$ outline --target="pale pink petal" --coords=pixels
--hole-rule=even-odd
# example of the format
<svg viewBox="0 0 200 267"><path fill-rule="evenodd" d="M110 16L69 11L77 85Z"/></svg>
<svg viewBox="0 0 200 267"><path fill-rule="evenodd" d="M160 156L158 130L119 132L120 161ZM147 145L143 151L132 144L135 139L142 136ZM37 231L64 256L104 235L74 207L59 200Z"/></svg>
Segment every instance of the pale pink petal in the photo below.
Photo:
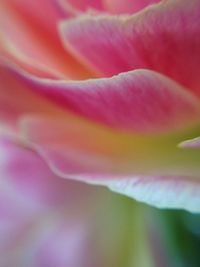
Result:
<svg viewBox="0 0 200 267"><path fill-rule="evenodd" d="M12 194L9 196L20 203L24 203L24 207L28 207L27 212L32 212L37 209L52 208L58 205L65 205L74 194L74 188L73 183L56 177L49 170L45 163L30 149L28 144L22 140L14 139L13 138L0 135L0 166L1 182L6 194ZM77 183L77 194L80 187ZM26 199L30 200L28 202L22 201ZM17 197L15 195L17 191Z"/></svg>
<svg viewBox="0 0 200 267"><path fill-rule="evenodd" d="M47 0L41 1L37 0L35 1L2 0L0 4L0 38L2 54L16 62L27 70L39 76L45 77L83 79L92 76L89 72L76 61L68 52L64 50L59 38L57 28L57 24L65 17L57 2L52 0L48 1Z"/></svg>
<svg viewBox="0 0 200 267"><path fill-rule="evenodd" d="M132 16L83 16L73 20L65 22L61 24L61 32L64 43L67 49L70 49L72 53L93 69L95 68L101 75L110 76L133 69L144 68L154 70L170 77L192 90L199 95L200 91L199 69L200 67L200 0L189 1L187 0L168 1L164 1Z"/></svg>
<svg viewBox="0 0 200 267"><path fill-rule="evenodd" d="M186 148L192 148L196 149L194 148L199 149L200 147L200 137L196 137L196 138L184 141L179 144L179 147Z"/></svg>
<svg viewBox="0 0 200 267"><path fill-rule="evenodd" d="M87 255L87 248L82 247L82 243L86 242L91 232L91 226L85 225L85 221L82 223L77 215L85 217L88 213L88 209L80 205L89 205L90 198L99 198L99 192L102 192L101 203L105 213L105 208L104 203L109 210L108 204L103 201L109 201L109 195L104 194L104 190L94 188L77 183L68 181L54 177L47 169L44 163L31 151L27 148L23 149L15 145L7 138L1 139L0 148L2 157L0 158L1 182L0 200L1 198L0 213L1 220L0 227L1 231L2 223L6 220L14 217L15 223L15 228L11 223L7 225L7 231L15 237L17 229L21 229L25 235L29 235L26 230L30 228L30 220L33 220L33 216L47 216L47 220L53 220L45 231L46 219L42 219L39 229L35 232L41 235L41 230L43 233L39 241L38 256L44 266L49 261L57 263L64 260L78 265L84 256ZM124 176L117 180L113 177L108 176L106 184L111 190L157 207L160 208L174 208L184 209L193 212L200 212L200 185L199 178L179 176L173 177L159 176L161 177L137 176L139 177ZM58 209L64 210L70 205L67 218L62 222L60 216L58 221L49 216L49 212L52 213L52 209L56 209L59 215ZM76 249L80 249L79 254L80 258L74 261L74 254ZM6 236L5 234L0 236L9 242L10 235ZM25 219L26 226L20 221ZM11 205L14 200L16 205ZM0 253L2 243L0 241ZM84 215L79 212L84 211ZM70 232L66 227L70 227ZM98 206L96 210L100 211ZM54 242L50 243L53 238ZM2 204L6 201L6 205Z"/></svg>
<svg viewBox="0 0 200 267"><path fill-rule="evenodd" d="M131 14L140 10L151 4L160 2L162 0L122 0L102 0L106 9L112 13L117 14L123 14L121 13Z"/></svg>
<svg viewBox="0 0 200 267"><path fill-rule="evenodd" d="M176 145L187 136L192 136L193 131L187 131L177 135L151 136L141 136L125 134L118 132L109 131L96 125L91 125L85 122L69 116L66 120L55 116L48 117L26 116L21 121L22 131L25 137L31 141L33 149L38 152L47 163L51 170L61 177L84 181L92 183L106 184L110 179L123 180L125 176L184 176L199 177L200 171L199 158L200 154L199 151L190 151L181 149Z"/></svg>
<svg viewBox="0 0 200 267"><path fill-rule="evenodd" d="M0 140L0 180L1 184L0 191L0 265L12 267L20 266L41 267L63 267L67 266L74 267L86 266L89 267L96 267L125 266L127 261L143 263L144 259L143 253L138 253L141 248L143 252L149 253L149 249L142 244L147 244L147 237L144 233L146 223L143 216L131 201L110 192L104 189L65 180L54 176L40 158L29 149L28 144L1 135ZM150 262L150 254L146 255L145 261ZM141 233L137 239L135 233Z"/></svg>
<svg viewBox="0 0 200 267"><path fill-rule="evenodd" d="M183 177L185 176L170 177L154 176L156 177L141 176L135 177L126 177L126 179L122 179L119 181L113 181L108 184L109 188L114 191L130 197L143 202L154 206L158 208L183 209L192 212L200 212L200 177L195 178L193 177Z"/></svg>

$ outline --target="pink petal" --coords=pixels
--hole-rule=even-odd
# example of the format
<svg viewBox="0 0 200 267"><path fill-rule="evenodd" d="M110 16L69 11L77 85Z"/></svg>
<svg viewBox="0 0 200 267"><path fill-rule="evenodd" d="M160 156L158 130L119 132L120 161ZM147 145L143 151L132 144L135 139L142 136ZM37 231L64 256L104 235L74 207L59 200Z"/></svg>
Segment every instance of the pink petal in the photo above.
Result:
<svg viewBox="0 0 200 267"><path fill-rule="evenodd" d="M1 116L7 123L9 118L17 124L20 117L25 129L25 133L30 140L39 145L41 151L45 153L47 161L66 177L70 175L93 175L101 174L103 179L105 174L113 173L120 176L126 173L152 175L167 175L182 174L195 175L199 174L199 166L196 161L198 159L197 154L191 165L191 155L188 151L183 153L177 146L180 141L193 136L193 131L190 127L199 122L199 101L183 88L159 74L143 70L124 74L108 79L100 79L81 82L61 82L38 79L16 69L11 65L3 65L2 70L2 82L3 86L1 92ZM128 130L129 133L121 132L102 125ZM91 120L83 118L68 111L75 112ZM159 136L153 134L161 132L166 134ZM139 136L137 132L144 133ZM62 104L57 107L56 103Z"/></svg>
<svg viewBox="0 0 200 267"><path fill-rule="evenodd" d="M85 13L93 15L101 14L105 13L104 6L101 0L94 0L96 1L90 0L74 0L76 1L70 0L58 0L58 3L64 14L67 19L74 17L79 16Z"/></svg>
<svg viewBox="0 0 200 267"><path fill-rule="evenodd" d="M67 16L74 15L81 15L82 12L94 13L105 12L103 13L120 14L131 14L138 11L151 4L156 3L161 1L159 0L126 0L122 1L118 0L69 0L60 0L59 4L60 3L61 7L63 7L66 12Z"/></svg>
<svg viewBox="0 0 200 267"><path fill-rule="evenodd" d="M121 0L103 0L105 8L111 12L115 14L120 14L124 13L129 14L136 12L142 9L151 4L156 3L161 1L159 0Z"/></svg>
<svg viewBox="0 0 200 267"><path fill-rule="evenodd" d="M18 205L22 205L18 212L15 206L9 208L7 216L13 216L17 212L18 219L32 219L31 214L35 214L38 210L56 209L60 206L71 205L71 209L77 209L77 204L80 210L80 204L76 197L82 196L80 200L89 205L90 197L99 196L99 192L104 191L101 189L97 190L81 184L56 178L49 172L44 164L32 151L18 147L12 143L9 139L1 139L1 153L5 156L0 160L1 174L1 178L6 179L3 183L4 187L3 194L0 194L0 198L5 197L7 205L4 209L8 208L8 204L14 201ZM140 176L136 177L126 176L116 180L116 177L107 177L106 185L112 190L119 193L159 208L173 208L184 209L193 212L200 212L200 185L199 178L179 176L173 177L145 177ZM69 253L67 256L73 263L74 258L73 249L73 243L76 247L80 242L84 242L87 237L87 229L82 229L78 221L73 228L70 223L70 236L66 227L69 217L63 225L60 221L45 232L50 235L47 240L42 238L42 244L38 252L41 258L43 265L49 260L54 262L56 259L58 262L67 257L64 249L63 251L64 242L70 241ZM15 220L15 227L23 227L20 220ZM81 247L80 255L83 256L88 252ZM2 216L2 210L3 206L0 206L0 216ZM10 198L6 197L8 193L13 196ZM51 257L48 256L49 249ZM51 243L52 238L55 241ZM102 197L105 197L104 192ZM9 232L12 229L8 228Z"/></svg>
<svg viewBox="0 0 200 267"><path fill-rule="evenodd" d="M11 200L16 198L18 200L18 204L24 204L24 209L27 207L27 210L23 210L27 213L37 211L37 209L52 208L56 206L65 203L70 196L68 191L72 189L71 182L66 182L65 180L57 178L49 171L46 165L34 152L29 149L28 144L24 143L20 140L16 140L10 137L7 137L0 135L0 167L1 181L5 188L5 194L11 194ZM25 199L29 200L28 202L24 201ZM65 187L67 183L68 187Z"/></svg>
<svg viewBox="0 0 200 267"><path fill-rule="evenodd" d="M199 149L200 147L200 137L196 137L196 138L184 141L179 144L179 147L184 148L191 148L192 150L192 148L196 149L194 148Z"/></svg>
<svg viewBox="0 0 200 267"><path fill-rule="evenodd" d="M200 110L200 104L198 99L182 87L169 79L157 73L146 70L139 70L126 73L106 79L96 79L79 82L63 82L49 81L35 78L10 66L2 67L2 76L4 86L1 90L2 112L13 112L13 109L18 112L17 109L25 109L26 112L30 112L33 105L33 111L35 106L35 113L40 111L36 106L36 101L41 101L41 105L37 104L41 109L56 110L56 106L52 106L43 98L39 94L44 94L52 101L59 104L66 109L91 120L113 128L145 133L149 133L170 132L189 127L199 122ZM10 93L15 91L21 97L19 99L9 97ZM23 94L30 95L31 103L27 103L26 99ZM36 94L38 92L38 100Z"/></svg>
<svg viewBox="0 0 200 267"><path fill-rule="evenodd" d="M143 233L144 225L144 217L137 212L133 213L135 209L131 202L104 189L56 178L50 171L40 158L30 150L26 143L21 143L18 139L13 140L4 136L0 136L0 175L1 179L0 202L0 265L12 267L21 266L39 267L50 266L62 267L66 266L75 267L85 266L90 267L97 267L124 266L127 260L138 262L143 262L144 255L138 252L137 248L143 248L142 244L147 242L147 236L140 236L139 240L135 236L135 231ZM142 251L147 253L148 248L144 248ZM130 260L130 254L131 249L132 251ZM142 257L138 256L139 253Z"/></svg>
<svg viewBox="0 0 200 267"><path fill-rule="evenodd" d="M176 135L162 136L141 136L124 134L117 132L109 131L96 125L90 125L85 122L69 116L67 120L57 117L27 116L21 121L22 131L24 135L32 144L32 148L39 153L51 169L57 175L66 178L74 179L88 182L107 185L110 179L122 180L126 176L190 176L199 177L200 173L199 156L199 151L189 151L180 149L177 145L184 136L193 136L190 131Z"/></svg>
<svg viewBox="0 0 200 267"><path fill-rule="evenodd" d="M24 114L29 113L55 114L57 109L45 99L43 99L38 95L34 92L30 90L27 84L20 79L19 75L9 69L7 65L0 62L0 117L1 123L3 120L5 124L13 126L16 125L18 118Z"/></svg>
<svg viewBox="0 0 200 267"><path fill-rule="evenodd" d="M169 79L157 73L146 70L139 70L122 74L109 79L102 79L79 82L64 83L60 86L55 84L51 90L48 84L43 90L51 99L55 99L67 109L76 113L95 122L101 123L110 127L137 132L147 133L170 132L181 128L185 128L195 123L200 121L200 101L185 89Z"/></svg>
<svg viewBox="0 0 200 267"><path fill-rule="evenodd" d="M66 48L71 50L72 53L93 69L95 68L102 75L110 76L133 69L144 68L154 70L164 74L174 79L187 87L191 88L195 93L200 94L199 68L200 68L200 4L199 0L190 1L184 0L170 1L163 1L159 4L148 8L141 12L132 16L83 16L73 20L62 23L61 28L61 34Z"/></svg>
<svg viewBox="0 0 200 267"><path fill-rule="evenodd" d="M67 7L70 8L70 7L75 9L78 10L83 11L87 11L87 10L92 8L98 10L103 10L103 5L102 0L61 0L60 2Z"/></svg>
<svg viewBox="0 0 200 267"><path fill-rule="evenodd" d="M198 176L196 179L193 177L183 177L185 176L177 177L149 177L140 176L136 177L128 177L119 181L113 181L108 184L109 188L114 191L151 205L159 208L182 209L192 212L200 212L200 181Z"/></svg>
<svg viewBox="0 0 200 267"><path fill-rule="evenodd" d="M82 79L91 76L86 69L79 64L68 52L64 50L59 38L57 31L57 25L64 17L62 10L55 1L51 0L38 1L24 0L20 1L16 0L3 0L0 4L0 23L1 31L0 33L2 50L3 50L2 54L16 62L24 68L37 75L42 77L67 78Z"/></svg>

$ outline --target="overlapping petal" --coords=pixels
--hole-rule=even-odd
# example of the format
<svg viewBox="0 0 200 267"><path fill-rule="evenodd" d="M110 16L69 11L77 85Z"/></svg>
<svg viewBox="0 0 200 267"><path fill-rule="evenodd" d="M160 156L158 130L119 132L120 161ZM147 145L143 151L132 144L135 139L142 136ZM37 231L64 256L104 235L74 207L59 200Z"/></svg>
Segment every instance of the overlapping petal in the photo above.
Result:
<svg viewBox="0 0 200 267"><path fill-rule="evenodd" d="M60 78L82 79L93 76L72 57L68 51L65 51L61 43L58 35L57 26L58 22L64 18L64 14L56 1L51 0L42 2L38 1L33 1L3 0L0 4L0 29L1 53L7 57L9 57L27 70L39 76L47 77Z"/></svg>
<svg viewBox="0 0 200 267"><path fill-rule="evenodd" d="M134 69L143 68L154 70L172 78L178 82L192 90L199 95L200 93L199 89L200 83L199 78L200 56L200 31L199 27L200 19L200 4L199 0L190 1L184 0L173 1L169 0L153 6L131 16L83 16L73 20L64 22L61 26L61 30L63 41L67 49L70 49L75 56L81 57L83 62L103 75L109 76Z"/></svg>
<svg viewBox="0 0 200 267"><path fill-rule="evenodd" d="M1 135L0 140L0 180L1 184L0 195L0 255L0 265L12 267L19 266L39 267L50 266L62 267L66 266L77 267L83 266L94 267L126 266L131 262L134 264L139 262L141 267L152 267L149 248L145 245L147 241L147 235L143 234L146 224L142 214L139 210L137 211L133 203L126 199L113 194L105 189L65 180L54 176L40 158L29 149L28 144L24 143L17 139L12 139ZM142 248L145 255L138 253L137 248Z"/></svg>
<svg viewBox="0 0 200 267"><path fill-rule="evenodd" d="M106 138L97 131L95 140L90 130L84 132L81 126L66 128L64 133L62 126L65 122L56 122L51 121L47 125L47 120L40 118L28 118L24 126L26 135L33 143L37 144L34 148L43 158L47 163L51 170L61 177L84 181L95 184L106 185L114 191L118 192L138 200L160 208L176 208L185 209L192 212L199 212L199 162L200 153L193 151L189 151L176 148L172 148L172 144L164 140L161 142L150 139L144 145L144 140L130 139L126 144L125 140L126 136L122 139L117 139L115 135ZM39 128L44 134L39 133ZM136 144L140 144L139 150ZM173 176L162 176L168 174ZM60 142L53 142L57 139ZM45 128L48 133L44 133ZM150 174L155 176L150 177Z"/></svg>
<svg viewBox="0 0 200 267"><path fill-rule="evenodd" d="M22 114L31 113L54 114L57 112L58 108L57 109L45 99L40 98L35 92L30 90L29 86L21 81L16 73L12 72L8 67L1 62L0 65L0 114L1 124L3 121L6 125L11 126L17 126L17 121Z"/></svg>
<svg viewBox="0 0 200 267"><path fill-rule="evenodd" d="M183 209L192 212L200 213L200 197L199 199L200 192L200 188L199 177L195 178L196 177L173 176L175 177L157 176L152 177L148 176L137 176L135 177L127 177L116 182L116 181L108 183L109 188L114 191L138 200L149 204L159 208Z"/></svg>
<svg viewBox="0 0 200 267"><path fill-rule="evenodd" d="M122 1L118 0L69 0L60 0L59 2L64 9L69 15L79 15L82 13L80 12L98 13L100 12L112 14L131 14L138 11L151 4L156 3L161 1L159 0L126 0Z"/></svg>
<svg viewBox="0 0 200 267"><path fill-rule="evenodd" d="M199 119L198 102L194 96L178 87L169 88L172 82L165 78L159 79L155 82L157 75L147 75L142 77L148 79L145 83L149 97L145 98L144 84L139 84L144 80L134 76L134 72L107 79L94 80L83 82L50 82L35 78L8 66L2 69L7 74L5 81L12 84L4 88L16 89L19 94L25 90L31 95L37 92L37 98L32 101L33 105L36 109L30 109L26 99L17 95L22 102L19 106L16 98L10 102L11 98L7 97L7 106L12 105L22 110L18 114L18 121L21 117L22 129L27 138L37 145L38 150L44 157L54 171L67 178L72 175L79 179L88 180L94 180L96 176L101 176L104 181L107 174L114 174L120 177L126 174L137 175L186 175L199 176L199 166L198 161L199 151L184 151L176 146L184 139L194 137L194 127ZM132 127L132 133L115 130L111 127L105 127L100 124L106 124L105 119L119 124L113 125L124 130L123 121L140 128ZM167 134L156 135L161 132L162 121L171 123ZM138 103L144 103L145 112L140 111L143 117L139 113L138 118L134 113L135 106L139 109ZM151 107L145 109L152 94L152 102L157 96L160 100L154 104L152 113ZM125 117L117 118L119 106L117 102L124 100L124 111L119 112ZM66 97L65 109L55 103ZM156 125L153 115L160 112L161 116ZM71 107L75 107L80 114L84 115L84 119L76 115ZM99 121L91 117L96 112L103 120ZM6 103L4 98L7 91L2 90L2 103ZM144 125L151 128L150 134L143 129ZM178 98L177 104L170 106L170 102ZM130 93L135 90L140 100ZM78 99L86 102L82 107ZM37 101L41 101L41 105L34 105ZM162 91L161 85L164 80L164 86ZM155 89L158 81L160 86ZM190 121L194 120L193 128ZM10 112L6 108L1 110ZM100 109L95 109L97 104ZM181 104L181 98L184 104ZM132 95L132 103L130 100Z"/></svg>
<svg viewBox="0 0 200 267"><path fill-rule="evenodd" d="M181 142L179 145L180 147L184 148L199 149L200 147L200 137L197 137L195 138Z"/></svg>
<svg viewBox="0 0 200 267"><path fill-rule="evenodd" d="M48 117L26 116L22 121L22 130L26 137L36 145L35 149L43 156L54 172L63 177L69 178L93 181L108 180L108 174L112 174L116 175L116 179L121 179L125 175L135 175L139 174L152 175L186 175L199 176L199 151L184 151L176 146L183 135L179 136L157 137L159 136L148 137L133 135L123 134L116 132L108 131L108 129L93 126L82 121L74 119L72 124L69 116L67 121L57 117Z"/></svg>
<svg viewBox="0 0 200 267"><path fill-rule="evenodd" d="M171 132L179 129L186 128L200 122L200 101L193 95L186 91L188 90L180 86L171 80L159 74L146 70L138 70L132 72L126 73L107 79L99 79L82 82L64 82L60 84L44 84L42 89L39 82L35 90L42 92L52 100L54 100L66 109L72 111L81 116L110 127L125 130L143 133L148 133Z"/></svg>
<svg viewBox="0 0 200 267"><path fill-rule="evenodd" d="M52 18L50 25L45 16L33 11L38 9L38 2L34 2L29 6L25 2L9 1L1 3L2 22L0 52L22 67L30 74L13 65L2 63L0 70L0 118L7 125L15 125L34 151L40 155L56 176L105 185L116 191L160 207L177 207L199 212L199 186L200 168L199 164L200 154L199 149L182 149L192 147L198 148L199 139L192 140L199 130L200 114L199 96L200 34L198 25L200 5L198 0L191 1L181 0L176 1L168 0L152 6L132 16L84 16L62 23L61 32L66 51L62 47L56 31L57 22L63 14L59 6L48 11ZM44 79L37 76L69 79L67 78L79 79L91 76L84 68L80 67L68 53L68 50L97 74L111 77L78 82ZM42 250L42 265L48 264L49 251L57 249L56 233L50 233L51 237L55 237L56 245ZM58 245L63 242L63 225L58 222ZM85 10L90 4L78 2L80 9ZM41 242L45 247L49 242L45 239ZM180 197L175 198L175 187ZM41 193L33 191L38 197ZM62 254L56 260L62 259ZM38 14L41 21L37 21ZM23 190L23 180L22 185L18 183ZM46 191L51 193L51 188Z"/></svg>
<svg viewBox="0 0 200 267"><path fill-rule="evenodd" d="M103 0L104 5L106 9L115 14L123 14L123 13L127 14L131 14L140 10L151 4L156 3L161 1L159 0L123 0L125 1L117 0Z"/></svg>
<svg viewBox="0 0 200 267"><path fill-rule="evenodd" d="M91 9L100 10L98 11L102 10L102 11L104 10L103 1L101 0L60 0L60 4L64 7L70 12L70 9L72 14L77 12L84 11L86 12Z"/></svg>
<svg viewBox="0 0 200 267"><path fill-rule="evenodd" d="M109 127L146 134L150 133L171 132L191 127L200 122L200 102L198 98L176 83L162 75L148 70L139 70L126 73L111 78L101 79L94 79L80 82L74 81L69 82L38 79L22 71L16 69L14 65L2 64L1 71L2 88L1 93L2 111L13 113L13 108L23 109L24 104L24 112L34 112L38 113L45 109L49 113L52 108L55 116L56 109L63 112L68 111L73 112L96 123L100 123ZM12 98L9 97L12 92L19 95L19 102L16 97ZM30 98L30 105L27 103L25 95ZM32 105L35 110L31 110Z"/></svg>

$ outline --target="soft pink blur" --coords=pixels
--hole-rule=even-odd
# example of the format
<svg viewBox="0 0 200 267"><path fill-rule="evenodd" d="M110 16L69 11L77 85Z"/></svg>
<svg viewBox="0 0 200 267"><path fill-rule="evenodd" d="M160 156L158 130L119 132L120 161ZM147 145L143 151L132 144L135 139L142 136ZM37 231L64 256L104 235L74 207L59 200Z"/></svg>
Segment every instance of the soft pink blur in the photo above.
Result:
<svg viewBox="0 0 200 267"><path fill-rule="evenodd" d="M100 1L35 0L2 0L0 4L0 98L0 174L2 186L0 193L0 229L1 233L0 246L0 265L4 267L24 266L91 267L123 266L128 265L130 249L135 251L134 260L138 266L151 267L144 264L135 244L141 242L141 246L147 253L148 263L150 256L146 245L145 225L138 229L131 220L140 209L129 200L108 191L99 186L106 186L112 190L152 205L163 208L183 208L193 212L200 212L200 160L199 143L200 111L200 80L199 76L200 60L200 0L130 1L120 1L104 0ZM137 238L129 240L129 230L139 232Z"/></svg>

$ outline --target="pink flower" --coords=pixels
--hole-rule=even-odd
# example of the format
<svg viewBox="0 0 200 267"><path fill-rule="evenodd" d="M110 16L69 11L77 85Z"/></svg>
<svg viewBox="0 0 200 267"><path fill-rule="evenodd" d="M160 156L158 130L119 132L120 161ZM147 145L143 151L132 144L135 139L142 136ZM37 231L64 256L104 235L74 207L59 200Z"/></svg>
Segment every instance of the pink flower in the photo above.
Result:
<svg viewBox="0 0 200 267"><path fill-rule="evenodd" d="M184 1L165 1L149 6L140 12L130 15L115 16L108 13L114 10L120 11L119 1L94 1L90 12L100 15L89 15L80 13L90 5L90 1L43 1L43 3L30 1L4 0L1 4L1 55L1 80L0 111L2 128L18 133L31 143L32 149L39 153L54 173L58 176L110 186L112 189L157 206L164 207L179 207L194 211L199 211L199 175L200 171L198 142L184 141L198 137L200 108L199 101L199 45L200 41L198 23L200 12L200 1L194 0L189 4ZM147 2L137 0L130 11L137 11L139 2L142 6ZM72 11L80 15L70 19ZM122 9L130 7L129 0Z"/></svg>
<svg viewBox="0 0 200 267"><path fill-rule="evenodd" d="M0 133L0 175L1 179L0 204L0 266L5 267L65 267L129 266L127 265L150 267L154 260L151 253L154 248L149 248L149 239L144 207L97 185L103 185L114 191L158 207L183 208L193 212L200 212L200 141L199 137L200 121L200 80L199 76L200 58L200 1L173 0L157 1L122 1L104 0L100 1L62 0L2 0L0 4L0 115L1 122Z"/></svg>
<svg viewBox="0 0 200 267"><path fill-rule="evenodd" d="M200 123L200 78L199 74L200 62L200 2L196 0L135 1L125 0L80 1L54 0L2 0L0 4L0 85L0 119L1 143L0 166L2 189L0 195L2 199L0 208L2 239L0 243L0 253L5 250L5 256L0 259L0 266L27 266L31 262L33 266L81 267L116 266L125 266L126 256L119 253L119 257L109 257L128 244L122 237L127 236L129 213L134 207L118 210L118 202L124 204L127 200L111 193L100 187L86 185L82 182L106 186L112 190L158 207L183 208L193 212L200 212L200 139L199 135ZM99 227L114 222L109 214L112 209L117 222L116 228L108 227L108 234L117 237L108 241L108 250L101 238ZM96 239L101 240L97 246L98 254L92 250ZM143 266L137 256L137 266ZM27 249L25 258L23 249ZM109 249L115 246L114 252ZM106 231L102 238L106 239ZM55 254L50 252L58 250Z"/></svg>

